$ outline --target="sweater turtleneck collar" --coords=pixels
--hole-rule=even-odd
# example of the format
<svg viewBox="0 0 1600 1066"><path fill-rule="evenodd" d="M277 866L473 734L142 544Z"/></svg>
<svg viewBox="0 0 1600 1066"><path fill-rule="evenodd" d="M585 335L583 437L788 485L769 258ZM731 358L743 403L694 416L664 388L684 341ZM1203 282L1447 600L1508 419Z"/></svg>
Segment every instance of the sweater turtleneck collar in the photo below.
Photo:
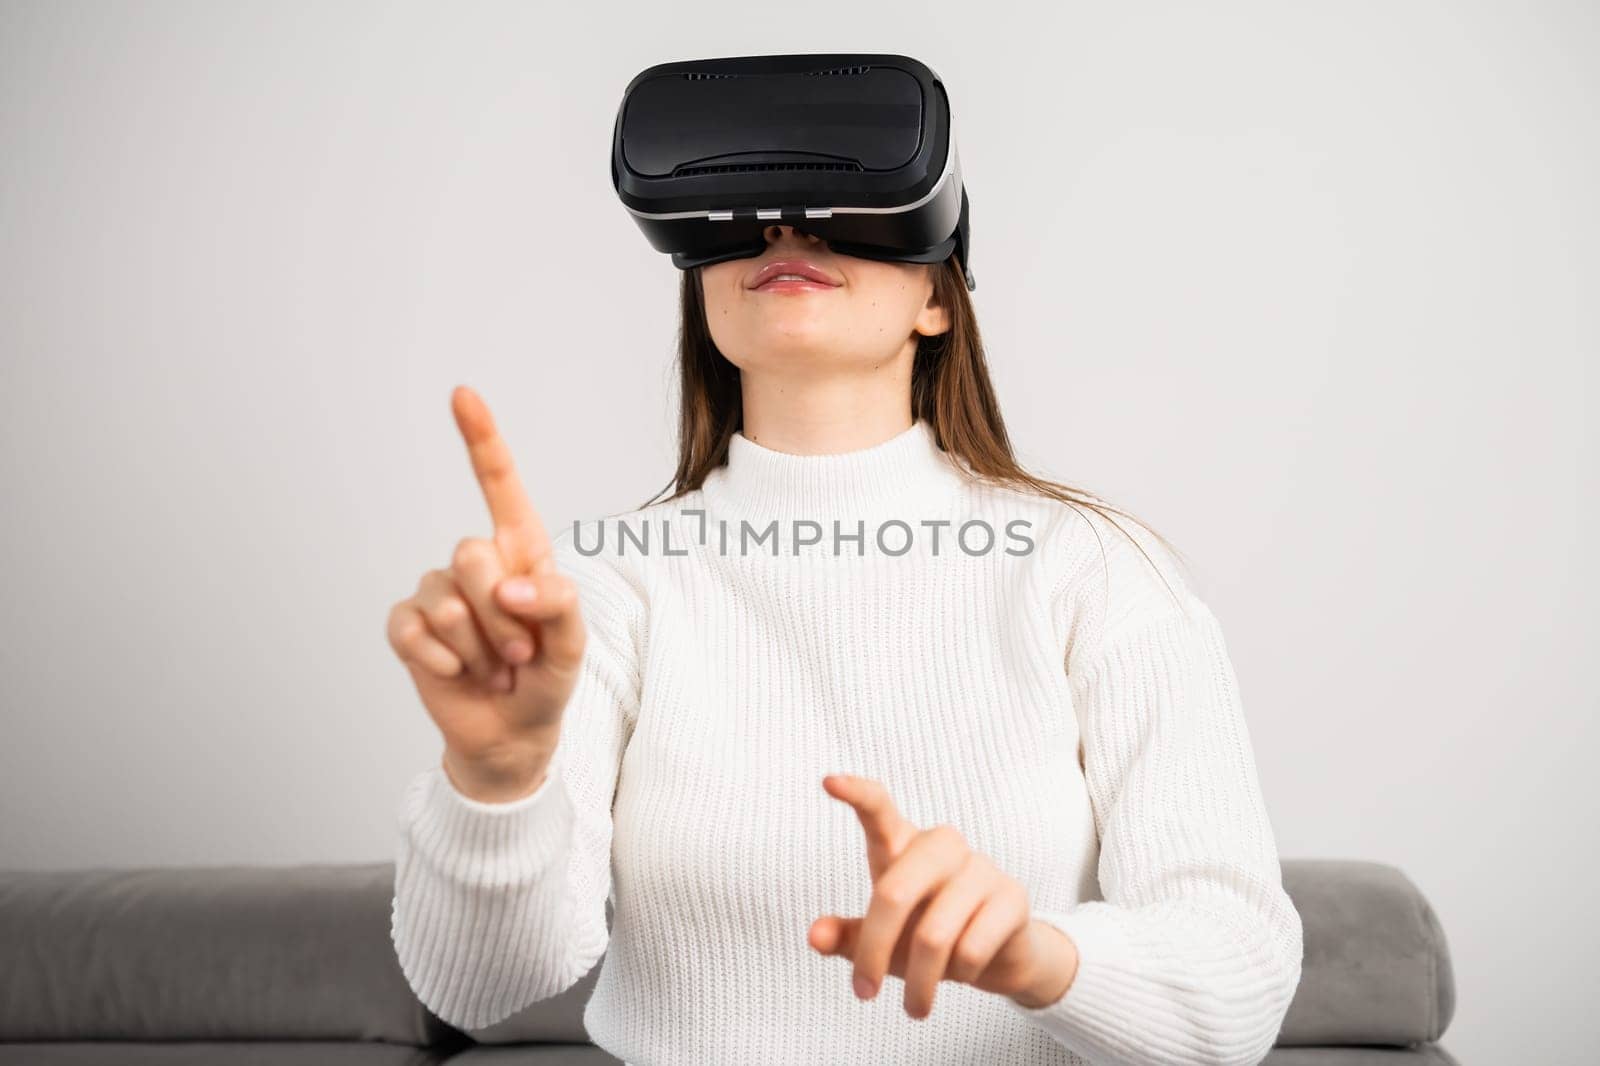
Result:
<svg viewBox="0 0 1600 1066"><path fill-rule="evenodd" d="M927 513L946 510L964 477L956 460L939 448L931 425L919 418L910 427L877 444L850 452L802 455L777 451L756 443L736 431L730 439L727 462L707 475L702 487L707 503L715 510L763 520L770 519L845 517L899 517L912 522Z"/></svg>

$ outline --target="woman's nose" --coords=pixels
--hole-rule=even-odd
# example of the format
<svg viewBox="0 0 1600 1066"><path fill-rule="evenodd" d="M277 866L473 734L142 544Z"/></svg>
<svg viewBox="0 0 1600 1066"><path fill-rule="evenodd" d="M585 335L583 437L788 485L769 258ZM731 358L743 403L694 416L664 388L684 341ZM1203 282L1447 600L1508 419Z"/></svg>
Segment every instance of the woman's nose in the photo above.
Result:
<svg viewBox="0 0 1600 1066"><path fill-rule="evenodd" d="M767 227L765 232L768 240L774 243L782 240L787 236L793 236L811 243L820 242L821 238L799 229L792 225L776 223Z"/></svg>

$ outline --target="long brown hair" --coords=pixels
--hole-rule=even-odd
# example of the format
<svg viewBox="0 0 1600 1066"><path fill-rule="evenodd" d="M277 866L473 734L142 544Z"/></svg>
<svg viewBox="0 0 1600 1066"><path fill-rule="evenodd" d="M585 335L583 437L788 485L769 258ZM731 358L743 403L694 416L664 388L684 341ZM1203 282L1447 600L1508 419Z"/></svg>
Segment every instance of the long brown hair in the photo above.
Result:
<svg viewBox="0 0 1600 1066"><path fill-rule="evenodd" d="M1161 575L1147 551L1111 515L1118 514L1146 528L1181 561L1184 557L1173 544L1143 521L1088 491L1036 476L1021 467L1015 457L989 375L979 328L958 258L953 255L932 269L935 300L950 312L951 328L942 334L919 337L912 370L911 414L931 425L940 448L959 459L979 479L1055 499L1070 507L1089 507L1122 532ZM644 505L675 499L699 488L710 471L726 463L730 439L743 426L740 370L717 350L707 326L700 267L683 270L680 287L680 322L677 342L680 392L678 465L670 482Z"/></svg>

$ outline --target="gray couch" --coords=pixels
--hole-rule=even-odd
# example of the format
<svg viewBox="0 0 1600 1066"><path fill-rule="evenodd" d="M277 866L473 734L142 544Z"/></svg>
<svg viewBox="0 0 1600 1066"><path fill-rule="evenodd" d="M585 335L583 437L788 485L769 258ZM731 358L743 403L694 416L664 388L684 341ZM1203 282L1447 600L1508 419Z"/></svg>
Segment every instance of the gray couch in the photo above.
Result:
<svg viewBox="0 0 1600 1066"><path fill-rule="evenodd" d="M391 863L328 866L0 871L0 1066L82 1066L235 1063L251 1066L421 1066L448 1061L454 1066L587 1066L618 1061L587 1042L580 1015L600 967L567 992L471 1036L451 1028L419 1005L398 967L389 936L393 882ZM1457 1062L1438 1043L1454 1011L1454 984L1445 936L1418 887L1391 865L1347 860L1284 860L1284 882L1305 922L1303 977L1268 1066L1364 1066Z"/></svg>

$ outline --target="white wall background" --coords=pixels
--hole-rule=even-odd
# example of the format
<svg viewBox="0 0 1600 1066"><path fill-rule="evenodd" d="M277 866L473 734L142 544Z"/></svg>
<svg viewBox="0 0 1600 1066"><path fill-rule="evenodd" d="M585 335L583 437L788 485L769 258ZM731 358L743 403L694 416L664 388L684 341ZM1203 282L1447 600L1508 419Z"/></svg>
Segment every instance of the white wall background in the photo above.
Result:
<svg viewBox="0 0 1600 1066"><path fill-rule="evenodd" d="M0 8L0 705L0 866L373 861L392 856L395 808L405 781L439 756L436 734L382 636L387 607L487 520L447 408L452 385L472 383L497 410L535 501L553 525L636 506L668 479L676 270L637 233L608 186L610 124L627 79L655 61L757 52L858 50L906 52L931 63L951 86L973 214L975 298L1012 432L1030 465L1127 505L1179 542L1227 629L1282 854L1397 863L1430 895L1451 938L1461 997L1446 1043L1467 1062L1577 1062L1593 1054L1596 695L1588 662L1596 637L1594 375L1600 340L1598 8L1586 3L1406 3L887 5L533 5L5 2Z"/></svg>

